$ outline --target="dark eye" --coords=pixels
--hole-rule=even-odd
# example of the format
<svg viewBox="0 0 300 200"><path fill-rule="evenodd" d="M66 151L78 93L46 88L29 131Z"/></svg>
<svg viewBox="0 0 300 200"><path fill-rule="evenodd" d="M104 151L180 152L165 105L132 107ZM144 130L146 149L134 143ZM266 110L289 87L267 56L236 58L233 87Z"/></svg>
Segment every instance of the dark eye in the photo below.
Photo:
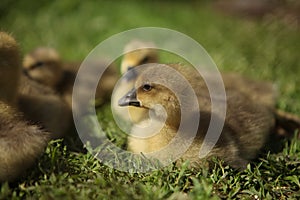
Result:
<svg viewBox="0 0 300 200"><path fill-rule="evenodd" d="M41 67L44 65L44 62L39 61L37 62L33 65L32 65L31 69L33 69Z"/></svg>
<svg viewBox="0 0 300 200"><path fill-rule="evenodd" d="M144 84L142 88L143 88L143 90L147 92L151 90L152 88L153 87L149 84Z"/></svg>
<svg viewBox="0 0 300 200"><path fill-rule="evenodd" d="M140 64L144 64L148 63L150 59L149 58L147 55L140 63Z"/></svg>

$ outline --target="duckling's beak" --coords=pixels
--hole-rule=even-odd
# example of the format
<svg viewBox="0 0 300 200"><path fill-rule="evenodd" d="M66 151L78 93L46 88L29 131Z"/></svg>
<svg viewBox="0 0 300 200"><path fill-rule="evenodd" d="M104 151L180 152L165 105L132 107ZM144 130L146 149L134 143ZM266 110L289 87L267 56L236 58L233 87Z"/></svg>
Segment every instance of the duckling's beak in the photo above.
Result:
<svg viewBox="0 0 300 200"><path fill-rule="evenodd" d="M139 102L136 98L136 89L134 88L131 90L118 101L119 106L134 106L139 107L141 106L140 101Z"/></svg>
<svg viewBox="0 0 300 200"><path fill-rule="evenodd" d="M128 70L124 77L127 82L128 80L128 82L132 80L135 80L137 76L137 73L135 69L133 68L135 67L128 67Z"/></svg>

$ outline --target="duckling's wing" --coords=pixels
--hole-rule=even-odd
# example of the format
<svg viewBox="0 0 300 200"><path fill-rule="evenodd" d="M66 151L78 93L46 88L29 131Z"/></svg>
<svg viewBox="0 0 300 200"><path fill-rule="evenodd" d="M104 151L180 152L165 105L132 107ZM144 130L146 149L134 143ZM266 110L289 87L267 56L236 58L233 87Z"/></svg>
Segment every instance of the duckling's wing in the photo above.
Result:
<svg viewBox="0 0 300 200"><path fill-rule="evenodd" d="M248 96L252 100L270 107L271 108L275 107L275 102L277 94L275 85L269 82L268 82L253 80L247 78L235 73L223 73L222 76L226 90L237 90Z"/></svg>
<svg viewBox="0 0 300 200"><path fill-rule="evenodd" d="M274 115L273 110L261 103L257 103L251 99L247 96L240 92L235 90L227 90L227 108L226 119L225 123L231 130L231 136L236 142L240 149L241 156L247 159L253 159L264 145L271 133L274 128L275 124L275 119Z"/></svg>

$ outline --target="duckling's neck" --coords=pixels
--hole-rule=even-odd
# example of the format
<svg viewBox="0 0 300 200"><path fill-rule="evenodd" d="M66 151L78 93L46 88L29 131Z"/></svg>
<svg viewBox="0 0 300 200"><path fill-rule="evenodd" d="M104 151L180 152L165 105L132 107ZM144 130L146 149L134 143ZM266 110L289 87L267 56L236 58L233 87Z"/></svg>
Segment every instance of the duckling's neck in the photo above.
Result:
<svg viewBox="0 0 300 200"><path fill-rule="evenodd" d="M150 110L150 117L154 117L156 120L161 121L165 121L165 125L169 127L171 127L176 130L179 128L181 115L180 113L180 109L178 112L176 109L168 111L165 110L162 106L158 105L155 108Z"/></svg>
<svg viewBox="0 0 300 200"><path fill-rule="evenodd" d="M180 122L180 116L181 115L177 116L173 115L175 116L168 116L167 120L166 121L166 125L170 127L172 127L172 128L177 130L179 128Z"/></svg>

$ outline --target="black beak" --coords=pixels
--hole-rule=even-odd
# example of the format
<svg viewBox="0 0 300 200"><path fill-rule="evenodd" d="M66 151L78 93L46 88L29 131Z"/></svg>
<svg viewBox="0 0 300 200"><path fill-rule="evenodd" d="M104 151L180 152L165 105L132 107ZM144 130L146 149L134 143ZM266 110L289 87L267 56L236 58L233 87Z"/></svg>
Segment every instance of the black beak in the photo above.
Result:
<svg viewBox="0 0 300 200"><path fill-rule="evenodd" d="M133 68L135 67L128 67L128 70L124 77L128 82L132 80L135 80L137 76L137 73L135 69Z"/></svg>
<svg viewBox="0 0 300 200"><path fill-rule="evenodd" d="M119 106L134 106L139 107L141 106L139 101L136 98L136 89L134 88L131 90L118 101Z"/></svg>

